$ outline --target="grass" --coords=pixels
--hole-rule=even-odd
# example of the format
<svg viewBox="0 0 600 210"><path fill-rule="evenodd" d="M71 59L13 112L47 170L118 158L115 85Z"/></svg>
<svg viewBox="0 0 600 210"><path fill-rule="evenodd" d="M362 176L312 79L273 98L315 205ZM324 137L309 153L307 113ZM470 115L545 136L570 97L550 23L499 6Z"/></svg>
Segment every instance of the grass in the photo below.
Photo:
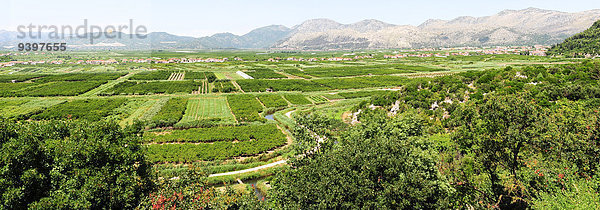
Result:
<svg viewBox="0 0 600 210"><path fill-rule="evenodd" d="M232 115L230 110L227 104L227 99L224 97L209 97L205 98L193 98L189 99L186 110L181 122L190 122L199 120L210 119L221 119L222 122L232 123L235 122L234 116Z"/></svg>
<svg viewBox="0 0 600 210"><path fill-rule="evenodd" d="M0 101L0 117L11 118L24 119L28 118L33 114L39 113L47 108L58 104L64 102L64 100L58 99L40 99L36 100L10 100L9 102L5 101Z"/></svg>
<svg viewBox="0 0 600 210"><path fill-rule="evenodd" d="M157 100L145 110L143 110L141 115L139 118L140 121L151 121L154 116L159 112L164 105L168 102L169 98L163 98L158 100Z"/></svg>
<svg viewBox="0 0 600 210"><path fill-rule="evenodd" d="M121 120L119 124L123 127L127 125L133 124L135 120L140 120L144 114L145 114L160 100L156 99L149 99L144 102L144 103L140 105L135 109L133 111L128 117L122 120Z"/></svg>
<svg viewBox="0 0 600 210"><path fill-rule="evenodd" d="M216 72L214 73L218 81L219 80L223 80L228 79L223 72Z"/></svg>
<svg viewBox="0 0 600 210"><path fill-rule="evenodd" d="M129 73L131 74L128 74L115 80L111 80L104 84L100 85L100 86L85 93L80 95L81 96L93 96L105 91L126 80L134 75L134 73Z"/></svg>

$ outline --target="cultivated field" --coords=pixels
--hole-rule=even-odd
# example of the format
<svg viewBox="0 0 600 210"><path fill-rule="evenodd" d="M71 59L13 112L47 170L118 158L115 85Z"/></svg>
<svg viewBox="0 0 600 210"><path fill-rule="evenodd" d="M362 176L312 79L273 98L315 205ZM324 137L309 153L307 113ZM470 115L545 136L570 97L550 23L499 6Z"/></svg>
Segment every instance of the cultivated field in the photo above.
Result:
<svg viewBox="0 0 600 210"><path fill-rule="evenodd" d="M218 119L225 123L231 123L236 122L227 103L227 97L207 97L205 98L190 98L188 101L186 110L181 122L189 122L210 119Z"/></svg>

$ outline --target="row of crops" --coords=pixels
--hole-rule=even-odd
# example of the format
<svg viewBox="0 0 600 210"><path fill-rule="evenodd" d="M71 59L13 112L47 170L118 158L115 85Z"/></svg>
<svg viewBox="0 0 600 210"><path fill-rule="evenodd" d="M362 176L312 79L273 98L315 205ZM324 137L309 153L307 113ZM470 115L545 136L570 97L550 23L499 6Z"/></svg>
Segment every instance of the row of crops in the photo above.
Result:
<svg viewBox="0 0 600 210"><path fill-rule="evenodd" d="M267 121L259 115L263 110L262 104L257 100L255 96L251 95L228 95L227 98L231 109L238 122L251 122L255 121L264 122Z"/></svg>
<svg viewBox="0 0 600 210"><path fill-rule="evenodd" d="M144 134L144 140L152 143L148 145L149 153L149 159L154 162L184 162L221 160L236 157L257 155L282 146L286 144L287 140L286 135L279 130L275 124L265 124L261 125L237 126L224 127L198 128L183 130L177 130L154 132ZM166 142L178 142L176 143L164 143Z"/></svg>
<svg viewBox="0 0 600 210"><path fill-rule="evenodd" d="M320 67L306 68L301 71L305 74L317 77L346 77L350 76L373 75L379 75L400 74L405 73L426 72L443 71L446 69L438 68L433 68L421 66L415 66L399 64L386 64L384 65L361 65L355 66L333 67ZM299 72L295 72L296 74Z"/></svg>
<svg viewBox="0 0 600 210"><path fill-rule="evenodd" d="M227 93L236 92L237 90L237 89L230 80L217 80L213 83L214 85L212 92L217 93Z"/></svg>
<svg viewBox="0 0 600 210"><path fill-rule="evenodd" d="M5 75L0 78L0 88L0 97L47 96L75 96L87 92L104 84L109 80L116 79L125 75L122 73L81 73L77 74L49 75ZM266 79L238 80L237 82L245 92L264 92L268 90L279 91L301 91L305 92L344 89L398 86L406 82L406 78L394 76L373 76L371 77L339 78L306 80L300 79L282 79L278 80ZM109 86L98 95L108 96L118 95L174 94L178 93L189 94L199 90L203 83L197 80L171 81L151 81L156 78L167 79L175 72L167 71L149 71L133 75L128 79L135 79L117 83L113 87ZM225 80L214 80L209 90L213 92L228 93L238 91L231 81ZM206 82L207 75L215 76L210 72L185 72L185 78L203 78Z"/></svg>
<svg viewBox="0 0 600 210"><path fill-rule="evenodd" d="M297 94L265 94L259 95L245 94L243 95L229 95L225 97L207 97L193 98L181 97L157 99L152 99L153 103L148 103L140 98L114 97L102 97L72 100L58 99L22 99L0 100L0 110L4 110L0 117L38 120L61 119L71 119L100 120L113 115L119 115L118 119L122 120L135 112L138 119L149 123L149 127L166 127L173 126L182 128L204 126L196 123L225 124L230 124L248 122L263 122L267 120L260 115L265 109L274 108L283 108L292 105L303 105L321 102L327 100L323 97L308 96ZM128 101L135 101L128 105ZM131 122L137 119L131 118ZM142 108L146 110L136 110Z"/></svg>
<svg viewBox="0 0 600 210"><path fill-rule="evenodd" d="M161 70L157 71L148 71L139 73L129 78L131 80L168 80L171 76L173 74L184 74L183 78L186 80L201 80L206 79L210 82L215 81L216 77L213 72L207 72L185 71L166 71Z"/></svg>
<svg viewBox="0 0 600 210"><path fill-rule="evenodd" d="M262 95L258 96L259 100L262 102L265 107L270 108L275 108L284 107L288 106L288 102L280 95L269 94L265 95Z"/></svg>
<svg viewBox="0 0 600 210"><path fill-rule="evenodd" d="M272 70L268 69L257 69L253 70L250 70L243 73L245 73L248 75L249 75L255 79L272 79L287 78L287 77L281 74L277 73Z"/></svg>
<svg viewBox="0 0 600 210"><path fill-rule="evenodd" d="M33 97L54 96L76 96L94 89L107 82L108 81L102 80L100 81L63 81L40 83L0 83L0 97L24 97L29 96Z"/></svg>
<svg viewBox="0 0 600 210"><path fill-rule="evenodd" d="M163 131L163 130L152 132L146 132L144 135L144 141L150 143L207 143L221 141L247 141L261 139L274 138L270 135L281 133L275 124L257 124L259 125L236 126L226 126L203 128L192 128L184 130L169 130Z"/></svg>
<svg viewBox="0 0 600 210"><path fill-rule="evenodd" d="M264 92L269 89L275 91L301 91L305 92L329 90L344 89L353 89L377 87L392 87L399 86L406 83L407 79L408 78L395 76L372 76L368 77L340 78L306 80L298 79L272 80L261 79L245 80L238 80L237 82L245 92Z"/></svg>
<svg viewBox="0 0 600 210"><path fill-rule="evenodd" d="M46 82L63 81L81 81L104 80L113 80L126 75L128 73L71 73L67 74L20 74L0 75L0 83L24 82L27 81L42 83Z"/></svg>
<svg viewBox="0 0 600 210"><path fill-rule="evenodd" d="M159 94L188 93L198 90L203 83L200 81L187 80L189 81L170 81L166 82L152 81L148 82L144 81L127 81L119 83L102 93L100 95L136 95Z"/></svg>
<svg viewBox="0 0 600 210"><path fill-rule="evenodd" d="M186 162L201 161L222 160L237 157L258 155L285 145L285 134L281 134L280 138L258 139L250 141L236 142L228 142L220 141L220 142L197 144L189 143L167 144L152 144L148 145L148 154L150 161L157 162ZM280 136L274 134L272 136Z"/></svg>
<svg viewBox="0 0 600 210"><path fill-rule="evenodd" d="M0 75L0 97L24 97L29 96L33 97L54 96L73 96L82 94L100 86L101 85L125 75L127 73L73 73L71 74L34 74L12 75Z"/></svg>

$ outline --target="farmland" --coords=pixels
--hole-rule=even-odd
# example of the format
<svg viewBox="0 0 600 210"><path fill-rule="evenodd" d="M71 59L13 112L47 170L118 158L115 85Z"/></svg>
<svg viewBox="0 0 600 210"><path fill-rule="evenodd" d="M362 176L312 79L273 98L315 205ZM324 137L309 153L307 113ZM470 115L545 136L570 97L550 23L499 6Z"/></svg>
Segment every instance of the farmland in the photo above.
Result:
<svg viewBox="0 0 600 210"><path fill-rule="evenodd" d="M126 99L85 99L83 100L76 100L68 102L55 105L51 107L39 114L32 116L32 119L36 120L43 119L84 119L92 121L97 121L111 114L111 111L125 103Z"/></svg>
<svg viewBox="0 0 600 210"><path fill-rule="evenodd" d="M219 141L249 141L255 139L264 139L275 138L280 140L285 138L274 124L266 124L264 125L232 126L201 128L192 128L184 130L174 130L164 134L162 131L154 132L147 132L143 135L146 142L161 143L207 143Z"/></svg>
<svg viewBox="0 0 600 210"><path fill-rule="evenodd" d="M259 121L263 122L267 121L259 115L263 110L264 108L258 100L254 95L229 95L227 98L230 107L237 121L242 122L248 122Z"/></svg>
<svg viewBox="0 0 600 210"><path fill-rule="evenodd" d="M302 105L311 104L313 103L308 100L307 100L305 96L301 95L285 95L284 98L292 104L297 105Z"/></svg>
<svg viewBox="0 0 600 210"><path fill-rule="evenodd" d="M401 74L406 73L427 72L442 71L445 69L436 68L432 68L420 66L413 66L397 64L392 65L370 65L362 66L336 67L322 68L324 67L316 68L305 68L303 73L316 77L344 77L366 75L380 75Z"/></svg>
<svg viewBox="0 0 600 210"><path fill-rule="evenodd" d="M131 95L138 95L172 93L190 93L198 90L201 85L202 87L202 82L198 81L178 81L156 82L142 82L127 81L120 83L100 94L103 95L118 95L122 94Z"/></svg>
<svg viewBox="0 0 600 210"><path fill-rule="evenodd" d="M212 90L212 92L219 93L227 93L236 92L237 90L237 88L233 85L231 81L227 80L218 80L214 82L214 87Z"/></svg>
<svg viewBox="0 0 600 210"><path fill-rule="evenodd" d="M151 122L157 127L162 127L171 126L180 121L185 113L186 108L188 99L186 98L171 98L162 106L156 115L152 116Z"/></svg>
<svg viewBox="0 0 600 210"><path fill-rule="evenodd" d="M275 108L284 107L288 106L288 103L283 99L281 95L262 95L258 96L258 97L261 102L262 102L265 107L270 108Z"/></svg>
<svg viewBox="0 0 600 210"><path fill-rule="evenodd" d="M244 72L249 75L255 79L270 79L287 78L286 76L277 73L272 70L266 69L254 69L256 70L251 70Z"/></svg>
<svg viewBox="0 0 600 210"><path fill-rule="evenodd" d="M215 51L208 52L153 52L150 58L133 52L97 53L88 59L151 59L230 57L236 56L239 60L210 63L126 63L101 65L75 64L28 66L22 65L0 68L0 117L15 125L60 122L112 128L100 131L110 136L132 136L128 144L119 146L117 151L124 151L136 141L144 155L135 156L148 162L148 170L167 182L186 179L193 170L206 172L207 177L201 177L210 185L230 184L235 182L279 178L281 182L270 184L293 183L294 175L306 183L318 182L324 174L348 176L358 168L368 173L355 176L372 184L377 182L382 165L396 167L392 174L415 166L415 174L423 174L440 183L450 182L439 177L438 169L450 175L464 167L478 168L468 173L479 173L480 180L468 180L470 184L486 189L490 194L488 173L494 173L510 188L512 176L523 180L536 170L526 169L522 162L549 155L560 146L557 140L548 143L545 139L574 139L578 136L594 137L595 124L586 124L588 120L595 120L599 97L594 63L553 58L524 56L480 55L469 57L442 57L387 59L377 51L364 52L375 57L348 61L327 61L332 55L344 57L345 52L282 52L272 53ZM544 133L530 138L542 143L522 150L516 161L520 163L507 162L493 166L499 171L485 171L480 161L484 158L497 156L492 151L505 152L514 150L491 148L479 141L513 134L504 130L501 121L515 114L491 116L489 111L513 106L511 98L524 109L531 105L537 107L522 112L537 113L533 125L542 127L526 131ZM311 61L268 61L272 57L287 57L314 56L321 58ZM498 136L484 136L478 128L498 131ZM61 152L60 142L42 145ZM577 158L573 148L563 150L561 154ZM56 59L58 55L35 55L35 59ZM58 127L53 135L70 129L76 137L78 130ZM270 192L285 193L285 189L264 187ZM517 176L504 167L518 165ZM501 148L520 144L492 144ZM252 77L245 79L235 72L242 72ZM381 164L381 156L394 161ZM465 181L459 176L452 176L453 181ZM559 121L561 126L543 127ZM529 180L521 183L536 183L540 180ZM562 126L577 124L570 130ZM478 127L471 127L467 121L476 123ZM382 180L393 186L394 180ZM581 166L582 173L592 172ZM128 164L135 167L141 160ZM309 190L317 187L301 185ZM579 119L563 123L568 118ZM580 143L581 148L592 144ZM479 156L475 153L484 153L489 156ZM542 148L549 152L537 153ZM490 127L486 123L501 125ZM403 177L413 176L404 172Z"/></svg>
<svg viewBox="0 0 600 210"><path fill-rule="evenodd" d="M234 122L235 120L228 106L226 97L208 97L206 98L190 98L187 103L187 108L185 109L185 113L180 122L181 123L213 119L218 119L223 122Z"/></svg>
<svg viewBox="0 0 600 210"><path fill-rule="evenodd" d="M286 142L286 136L273 124L266 124L264 125L238 126L228 127L194 128L183 130L175 130L167 133L161 132L149 132L144 135L144 140L153 143L149 145L150 156L150 160L154 162L188 162L221 160L234 157L257 155L284 145Z"/></svg>

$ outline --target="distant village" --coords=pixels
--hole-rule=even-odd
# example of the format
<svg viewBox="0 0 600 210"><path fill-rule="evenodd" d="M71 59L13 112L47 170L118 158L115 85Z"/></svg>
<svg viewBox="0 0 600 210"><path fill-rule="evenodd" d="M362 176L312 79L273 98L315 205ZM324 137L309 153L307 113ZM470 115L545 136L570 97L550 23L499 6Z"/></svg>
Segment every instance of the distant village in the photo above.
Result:
<svg viewBox="0 0 600 210"><path fill-rule="evenodd" d="M396 51L391 54L384 55L383 58L388 59L397 59L413 57L419 57L423 58L428 57L470 56L481 55L518 55L541 56L545 56L549 46L536 45L536 46L503 47L487 48L466 47L454 48L427 48ZM219 63L231 61L227 58L141 58L139 59L127 59L117 60L113 59L101 60L87 60L65 61L61 60L41 61L16 61L0 62L0 68L18 65L59 64L102 65L132 63L165 64L168 63ZM268 58L266 60L270 62L289 61L307 62L324 61L351 61L365 59L371 59L375 57L372 54L368 55L356 55L354 52L337 57L314 57L310 58L294 57L281 58L281 57ZM22 53L10 53L0 54L0 56L9 56L30 55L29 51ZM235 56L232 61L242 61L244 60ZM39 53L39 55L43 55L46 53ZM436 53L434 51L442 51ZM38 53L32 53L37 55Z"/></svg>
<svg viewBox="0 0 600 210"><path fill-rule="evenodd" d="M411 57L437 57L460 56L489 55L519 55L542 56L546 56L546 53L550 47L548 46L537 45L535 46L502 47L488 48L462 47L460 48L445 48L437 49L429 48L415 49L402 51L403 53L392 55L384 55L384 58L393 59ZM417 52L430 52L432 51L445 51L445 53L414 53Z"/></svg>
<svg viewBox="0 0 600 210"><path fill-rule="evenodd" d="M167 59L157 58L148 58L146 59L123 59L119 61L114 59L100 60L82 60L72 61L68 62L59 60L45 61L12 61L0 63L0 68L5 67L13 66L18 64L23 65L53 64L78 64L83 65L87 64L92 65L107 65L111 64L132 63L152 63L156 64L161 63L221 63L229 60L226 58L209 58L203 59L197 58L171 58ZM6 54L0 54L0 56L10 56L19 55L16 53L10 53ZM237 58L236 58L233 60L242 60Z"/></svg>

